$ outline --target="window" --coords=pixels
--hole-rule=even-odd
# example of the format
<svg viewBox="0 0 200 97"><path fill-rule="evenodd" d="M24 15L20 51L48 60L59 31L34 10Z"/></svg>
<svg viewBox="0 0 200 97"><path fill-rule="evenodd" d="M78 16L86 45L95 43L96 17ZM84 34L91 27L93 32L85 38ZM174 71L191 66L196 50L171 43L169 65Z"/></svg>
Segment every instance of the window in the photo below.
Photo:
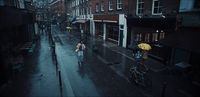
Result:
<svg viewBox="0 0 200 97"><path fill-rule="evenodd" d="M196 0L194 4L194 9L200 9L200 0Z"/></svg>
<svg viewBox="0 0 200 97"><path fill-rule="evenodd" d="M164 33L161 29L161 32L159 36L159 39L164 39L165 35L165 31Z"/></svg>
<svg viewBox="0 0 200 97"><path fill-rule="evenodd" d="M138 33L137 35L136 33L136 41L142 41L142 33Z"/></svg>
<svg viewBox="0 0 200 97"><path fill-rule="evenodd" d="M4 6L4 0L0 0L0 6Z"/></svg>
<svg viewBox="0 0 200 97"><path fill-rule="evenodd" d="M158 33L156 32L157 33L153 33L152 38L153 43L154 42L158 41Z"/></svg>
<svg viewBox="0 0 200 97"><path fill-rule="evenodd" d="M179 11L182 12L190 11L198 9L200 9L200 1L198 0L180 0L180 6Z"/></svg>
<svg viewBox="0 0 200 97"><path fill-rule="evenodd" d="M144 11L144 1L142 0L137 0L137 8L136 15L142 15Z"/></svg>
<svg viewBox="0 0 200 97"><path fill-rule="evenodd" d="M118 11L120 9L122 9L122 0L117 0L117 7Z"/></svg>
<svg viewBox="0 0 200 97"><path fill-rule="evenodd" d="M104 2L102 0L101 5L101 11L104 11Z"/></svg>
<svg viewBox="0 0 200 97"><path fill-rule="evenodd" d="M91 8L87 7L87 12L86 12L88 16L90 13L90 9Z"/></svg>
<svg viewBox="0 0 200 97"><path fill-rule="evenodd" d="M24 1L25 0L19 0L19 7L23 9L25 8Z"/></svg>
<svg viewBox="0 0 200 97"><path fill-rule="evenodd" d="M92 14L92 9L93 8L89 7L89 14Z"/></svg>
<svg viewBox="0 0 200 97"><path fill-rule="evenodd" d="M109 11L113 10L113 4L112 0L109 0L108 5L109 3Z"/></svg>
<svg viewBox="0 0 200 97"><path fill-rule="evenodd" d="M81 15L85 15L85 10L87 9L83 8L82 7L82 12L83 14Z"/></svg>
<svg viewBox="0 0 200 97"><path fill-rule="evenodd" d="M179 10L180 12L189 11L193 9L194 1L195 0L180 0L180 6Z"/></svg>
<svg viewBox="0 0 200 97"><path fill-rule="evenodd" d="M162 7L159 0L153 0L152 11L152 15L161 15L162 13Z"/></svg>
<svg viewBox="0 0 200 97"><path fill-rule="evenodd" d="M117 26L111 25L107 25L107 29L106 27L108 34L108 38L115 41L118 41L119 35L119 27Z"/></svg>
<svg viewBox="0 0 200 97"><path fill-rule="evenodd" d="M96 32L97 30L96 34L102 36L103 36L103 24L97 23L96 23L95 27L96 25Z"/></svg>
<svg viewBox="0 0 200 97"><path fill-rule="evenodd" d="M99 12L99 4L97 2L96 7L96 12Z"/></svg>
<svg viewBox="0 0 200 97"><path fill-rule="evenodd" d="M145 34L145 40L146 42L150 42L150 33L146 33L148 34Z"/></svg>

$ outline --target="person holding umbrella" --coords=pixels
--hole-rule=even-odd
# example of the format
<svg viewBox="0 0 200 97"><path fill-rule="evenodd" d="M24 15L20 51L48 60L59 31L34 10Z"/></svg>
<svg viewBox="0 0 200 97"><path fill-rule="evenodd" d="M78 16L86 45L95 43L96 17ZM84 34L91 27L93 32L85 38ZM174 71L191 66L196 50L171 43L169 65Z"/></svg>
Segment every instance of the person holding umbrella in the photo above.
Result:
<svg viewBox="0 0 200 97"><path fill-rule="evenodd" d="M146 67L145 62L148 58L148 51L152 49L150 45L146 43L141 43L137 45L140 50L141 48L142 52L142 56L141 63L145 68L147 70L148 70L147 65Z"/></svg>

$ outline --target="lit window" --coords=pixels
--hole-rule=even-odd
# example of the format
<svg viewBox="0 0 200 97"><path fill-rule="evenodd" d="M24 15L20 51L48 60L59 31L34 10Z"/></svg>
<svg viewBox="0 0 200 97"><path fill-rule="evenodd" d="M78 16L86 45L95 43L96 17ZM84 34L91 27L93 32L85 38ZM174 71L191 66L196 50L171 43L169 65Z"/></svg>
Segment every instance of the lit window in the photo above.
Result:
<svg viewBox="0 0 200 97"><path fill-rule="evenodd" d="M109 2L109 9L110 11L113 10L113 4L112 0L109 0L108 4Z"/></svg>
<svg viewBox="0 0 200 97"><path fill-rule="evenodd" d="M142 41L142 33L138 33L140 34L136 34L136 41Z"/></svg>
<svg viewBox="0 0 200 97"><path fill-rule="evenodd" d="M122 9L122 0L117 0L117 7L118 11L120 9Z"/></svg>
<svg viewBox="0 0 200 97"><path fill-rule="evenodd" d="M137 0L137 9L136 14L138 15L142 15L144 11L144 1L142 0Z"/></svg>
<svg viewBox="0 0 200 97"><path fill-rule="evenodd" d="M145 34L145 40L146 42L150 42L150 33L146 33L148 34Z"/></svg>
<svg viewBox="0 0 200 97"><path fill-rule="evenodd" d="M159 0L153 0L152 10L152 14L155 15L161 15L162 13L162 7Z"/></svg>
<svg viewBox="0 0 200 97"><path fill-rule="evenodd" d="M153 42L158 41L158 33L153 33L152 38L152 40Z"/></svg>
<svg viewBox="0 0 200 97"><path fill-rule="evenodd" d="M165 35L165 32L161 31L160 36L159 34L159 39L164 39Z"/></svg>

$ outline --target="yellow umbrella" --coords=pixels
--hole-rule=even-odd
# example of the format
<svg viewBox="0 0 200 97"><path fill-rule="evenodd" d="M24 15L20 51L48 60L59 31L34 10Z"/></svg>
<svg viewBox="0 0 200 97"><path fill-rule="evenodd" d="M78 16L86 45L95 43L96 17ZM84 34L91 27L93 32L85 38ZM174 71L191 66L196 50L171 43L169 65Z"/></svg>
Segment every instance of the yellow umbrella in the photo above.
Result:
<svg viewBox="0 0 200 97"><path fill-rule="evenodd" d="M145 43L142 43L138 44L138 47L143 50L147 50L147 51L151 49L151 46L149 44Z"/></svg>

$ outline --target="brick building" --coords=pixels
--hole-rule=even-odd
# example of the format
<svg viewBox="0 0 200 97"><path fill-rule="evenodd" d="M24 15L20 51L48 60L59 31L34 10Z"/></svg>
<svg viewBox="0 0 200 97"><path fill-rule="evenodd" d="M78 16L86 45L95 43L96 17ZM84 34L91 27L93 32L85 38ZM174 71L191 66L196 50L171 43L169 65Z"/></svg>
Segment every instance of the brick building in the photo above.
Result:
<svg viewBox="0 0 200 97"><path fill-rule="evenodd" d="M32 5L32 0L0 0L0 46L0 62L1 60L0 69L0 85L1 85L13 77L12 72L14 66L20 63L16 63L18 62L13 60L16 60L18 58L22 59L22 54L20 49L23 45L24 44L28 42L31 43L33 43L35 38L35 32L34 28L35 20L35 15L34 8ZM21 63L23 64L20 60ZM12 62L11 60L12 58Z"/></svg>
<svg viewBox="0 0 200 97"><path fill-rule="evenodd" d="M101 37L102 37L103 40L108 40L113 42L121 46L126 47L127 26L126 19L126 14L128 11L128 0L71 0L70 3L70 8L69 8L71 16L74 18L73 24L78 24L78 30L83 29L83 30L91 35L95 35Z"/></svg>
<svg viewBox="0 0 200 97"><path fill-rule="evenodd" d="M119 45L119 46L126 47L127 29L127 24L126 17L128 10L128 0L96 0L95 2L93 1L92 9L94 25L95 31L94 29L95 34L103 38L103 40L108 40L113 42Z"/></svg>
<svg viewBox="0 0 200 97"><path fill-rule="evenodd" d="M90 3L94 0L70 0L69 3L69 5L70 7L68 12L71 16L70 15L73 27L74 30L80 32L81 29L84 32L89 33L91 32L90 21L92 18L91 8L90 6L91 4Z"/></svg>
<svg viewBox="0 0 200 97"><path fill-rule="evenodd" d="M129 10L127 19L128 21L128 41L127 39L128 48L133 44L135 44L139 42L145 42L151 44L152 48L153 48L150 53L150 55L151 57L159 60L165 63L170 56L170 51L168 50L169 48L162 45L158 43L160 39L166 38L164 37L170 33L174 33L175 32L176 24L176 17L178 13L179 5L179 0L170 0L172 1L166 0L129 0Z"/></svg>
<svg viewBox="0 0 200 97"><path fill-rule="evenodd" d="M190 71L191 69L191 77L195 77L198 79L194 79L200 81L199 74L200 76L199 68L200 70L200 65L199 67L200 61L199 62L200 54L200 45L198 45L200 40L199 38L200 34L199 35L200 29L200 5L200 1L198 0L180 0L180 3L178 16L177 25L175 33L172 33L167 36L165 36L167 37L159 42L166 46L168 46L170 49L170 53L169 51L170 57L170 59L168 59L169 63L169 65L174 66L174 65L177 66L177 64L182 64L178 66L182 66L181 68L184 70Z"/></svg>
<svg viewBox="0 0 200 97"><path fill-rule="evenodd" d="M65 2L67 1L63 0L53 0L49 5L51 14L52 20L54 20L59 24L61 29L64 30L66 26L66 14L65 11L66 13L65 7L66 9L65 5L66 3Z"/></svg>

